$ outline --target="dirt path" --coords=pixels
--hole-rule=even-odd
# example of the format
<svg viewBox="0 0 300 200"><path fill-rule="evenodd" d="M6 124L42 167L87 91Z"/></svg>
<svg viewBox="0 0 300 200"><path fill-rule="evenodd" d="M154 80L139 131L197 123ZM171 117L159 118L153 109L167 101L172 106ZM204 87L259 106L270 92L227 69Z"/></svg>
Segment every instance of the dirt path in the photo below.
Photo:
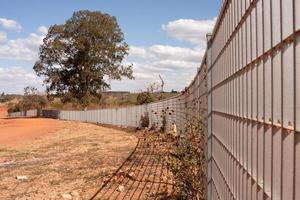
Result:
<svg viewBox="0 0 300 200"><path fill-rule="evenodd" d="M136 147L137 141L135 134L85 123L57 121L62 126L50 133L43 132L42 134L35 132L40 129L32 129L39 137L29 138L25 135L24 129L31 130L21 121L16 121L15 130L18 126L18 122L22 122L15 138L20 137L25 140L14 145L4 146L0 145L0 200L9 200L14 199L18 200L55 199L89 199L99 188L124 161L134 149ZM16 176L21 176L25 180L18 180ZM32 119L36 122L40 123L39 119ZM44 124L40 124L38 127L42 128ZM44 125L50 125L48 121ZM9 123L10 126L15 123Z"/></svg>
<svg viewBox="0 0 300 200"><path fill-rule="evenodd" d="M95 194L92 199L96 200L123 200L132 199L136 200L145 199L169 199L173 192L172 177L166 166L163 157L164 151L162 151L166 146L159 137L158 133L151 135L147 135L139 138L139 142L137 147L131 155L116 172L107 183L104 184Z"/></svg>
<svg viewBox="0 0 300 200"><path fill-rule="evenodd" d="M49 119L31 118L8 118L7 116L6 107L0 105L0 146L13 146L42 137L46 135L54 132L59 129L63 127L63 122L56 120Z"/></svg>
<svg viewBox="0 0 300 200"><path fill-rule="evenodd" d="M18 145L25 142L31 141L52 133L62 128L64 123L56 120L49 119L27 118L16 118L14 119L0 119L0 146L13 146Z"/></svg>

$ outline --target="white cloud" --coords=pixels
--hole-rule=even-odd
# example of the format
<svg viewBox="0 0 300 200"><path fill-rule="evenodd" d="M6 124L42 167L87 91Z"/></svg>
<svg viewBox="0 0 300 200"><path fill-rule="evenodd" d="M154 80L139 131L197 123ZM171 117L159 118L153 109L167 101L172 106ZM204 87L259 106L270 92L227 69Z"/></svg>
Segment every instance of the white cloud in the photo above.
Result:
<svg viewBox="0 0 300 200"><path fill-rule="evenodd" d="M4 18L0 18L0 25L1 25L6 29L10 30L19 31L23 28L21 26L17 21L13 20Z"/></svg>
<svg viewBox="0 0 300 200"><path fill-rule="evenodd" d="M6 41L7 37L7 36L6 32L2 31L0 31L0 42L2 42Z"/></svg>
<svg viewBox="0 0 300 200"><path fill-rule="evenodd" d="M9 40L2 44L0 44L0 58L4 59L23 60L29 61L33 61L37 59L39 47L42 43L43 39L46 35L39 33L30 33L28 37L24 38L20 38L13 40Z"/></svg>
<svg viewBox="0 0 300 200"><path fill-rule="evenodd" d="M199 62L199 61L204 53L204 51L191 49L192 48L186 48L174 46L164 45L154 45L149 48L150 56L151 56L157 59L168 59L186 61L190 61Z"/></svg>
<svg viewBox="0 0 300 200"><path fill-rule="evenodd" d="M131 47L131 49L127 62L134 61L133 64L134 74L136 78L134 81L127 81L117 82L113 81L113 89L120 89L125 90L129 88L134 91L138 91L146 88L148 84L159 80L159 75L164 77L166 85L166 90L176 89L177 90L181 90L188 85L195 75L198 67L200 67L201 62L206 49L206 34L212 32L216 19L217 18L206 20L180 19L173 21L171 21L165 25L162 25L162 29L171 37L181 41L186 41L192 44L194 47L190 48L177 46L165 45L153 45L147 48Z"/></svg>
<svg viewBox="0 0 300 200"><path fill-rule="evenodd" d="M37 30L37 32L43 35L46 35L48 32L48 28L44 26L40 26Z"/></svg>
<svg viewBox="0 0 300 200"><path fill-rule="evenodd" d="M160 83L159 74L163 77L165 84L164 91L171 91L172 89L180 91L186 86L188 85L195 75L196 71L196 67L194 68L186 68L168 69L151 65L150 66L146 64L142 63L138 63L138 65L134 65L134 72L135 80L112 81L112 90L128 90L137 92L138 91L145 90L149 84L156 82Z"/></svg>
<svg viewBox="0 0 300 200"><path fill-rule="evenodd" d="M20 67L11 67L3 68L5 67L0 67L0 78L1 92L4 91L7 93L23 93L23 91L24 87L29 86L34 86L40 89L42 84L42 81L33 73L26 71L24 68Z"/></svg>
<svg viewBox="0 0 300 200"><path fill-rule="evenodd" d="M121 83L117 82L112 83L118 89L126 89L126 87L136 91L146 88L149 83L159 81L158 75L162 75L165 79L166 86L166 90L172 90L170 89L181 90L186 86L187 86L194 77L198 67L199 67L206 49L206 34L212 32L216 19L217 18L205 20L182 19L174 20L162 26L162 30L166 32L171 37L181 41L186 41L192 44L194 47L190 48L177 46L165 45L153 45L147 48L134 48L128 57L127 62L133 61L134 73L136 80L132 81L126 81ZM135 58L139 56L139 60Z"/></svg>
<svg viewBox="0 0 300 200"><path fill-rule="evenodd" d="M166 67L162 67L158 65L160 64L155 64L155 60L154 62L148 61L150 62L144 61L140 62L133 62L134 73L144 73L151 77L153 73L162 73L166 72L171 71L171 69Z"/></svg>
<svg viewBox="0 0 300 200"><path fill-rule="evenodd" d="M143 59L133 62L133 66L136 66L135 70L143 69L144 70L148 70L149 73L153 71L157 72L168 71L178 69L184 69L193 68L193 69L197 68L202 59L204 52L200 49L185 48L181 47L166 45L153 45L146 49L145 50L146 54L145 54ZM133 57L129 57L129 60L135 58Z"/></svg>
<svg viewBox="0 0 300 200"><path fill-rule="evenodd" d="M165 25L162 25L162 29L170 36L181 41L187 41L197 45L206 46L206 34L212 32L216 19L215 17L214 19L202 20L185 19L181 19L169 22Z"/></svg>
<svg viewBox="0 0 300 200"><path fill-rule="evenodd" d="M134 75L136 79L134 81L126 80L122 80L122 82L116 81L112 81L112 89L117 90L124 90L139 91L144 89L151 83L159 81L159 75L163 76L166 83L165 90L172 90L170 89L180 90L184 88L194 76L196 71L200 64L203 56L204 52L201 48L188 48L166 45L153 45L149 47L144 49L143 49L142 53L129 54L128 62L133 64ZM136 60L136 55L143 55L138 57Z"/></svg>
<svg viewBox="0 0 300 200"><path fill-rule="evenodd" d="M146 55L146 50L143 48L142 47L130 46L129 55L135 57L145 57Z"/></svg>
<svg viewBox="0 0 300 200"><path fill-rule="evenodd" d="M153 65L159 68L163 68L175 70L178 69L190 69L188 68L196 69L198 67L199 63L197 62L180 61L176 60L159 60L161 61L156 61L152 64L155 64Z"/></svg>

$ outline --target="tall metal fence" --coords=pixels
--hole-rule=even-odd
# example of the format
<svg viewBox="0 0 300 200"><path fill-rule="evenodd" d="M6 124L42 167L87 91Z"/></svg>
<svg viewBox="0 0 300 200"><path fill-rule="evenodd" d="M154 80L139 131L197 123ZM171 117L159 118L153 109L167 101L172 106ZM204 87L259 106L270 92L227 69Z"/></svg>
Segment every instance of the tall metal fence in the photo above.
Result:
<svg viewBox="0 0 300 200"><path fill-rule="evenodd" d="M209 95L209 117L208 121L209 155L209 194L208 199L280 199L285 200L300 199L300 99L300 38L299 34L300 22L300 0L228 0L224 3L213 33L210 37L207 52L207 56Z"/></svg>
<svg viewBox="0 0 300 200"><path fill-rule="evenodd" d="M68 120L114 125L122 127L139 127L141 123L140 121L142 116L148 115L149 117L150 125L158 128L163 126L163 117L166 121L166 127L170 128L172 123L175 123L179 132L183 132L187 123L192 120L199 120L203 125L206 132L207 108L207 80L206 75L207 71L205 61L205 59L198 71L197 75L191 85L184 91L178 95L163 101L143 105L112 109L105 109L82 111L71 111L49 110L42 110L42 117Z"/></svg>
<svg viewBox="0 0 300 200"><path fill-rule="evenodd" d="M207 199L236 199L259 200L272 199L293 200L300 199L300 52L300 0L224 0L222 8L212 35L208 36L208 47L199 70L192 83L179 95L163 101L146 105L115 109L106 109L90 111L43 111L43 115L47 117L106 124L111 124L119 126L138 126L142 115L149 114L151 124L156 123L161 126L163 115L166 115L167 124L174 122L180 131L184 132L185 125L193 119L197 119L204 124L208 142L208 176Z"/></svg>

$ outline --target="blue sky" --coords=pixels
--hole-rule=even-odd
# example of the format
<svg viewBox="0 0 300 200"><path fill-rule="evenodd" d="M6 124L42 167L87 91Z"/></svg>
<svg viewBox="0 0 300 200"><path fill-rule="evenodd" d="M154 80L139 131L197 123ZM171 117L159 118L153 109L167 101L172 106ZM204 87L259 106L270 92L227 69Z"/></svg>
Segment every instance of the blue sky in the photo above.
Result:
<svg viewBox="0 0 300 200"><path fill-rule="evenodd" d="M143 90L150 83L158 81L159 74L164 77L166 84L166 90L176 89L180 90L192 80L197 67L200 63L205 47L205 34L211 31L220 8L222 0L137 0L64 0L45 1L37 0L2 0L0 10L0 92L13 93L22 93L24 87L28 85L36 86L43 91L42 80L36 77L32 69L38 53L38 48L50 25L63 23L71 16L74 11L85 9L104 12L117 17L119 24L125 35L125 40L131 47L129 56L125 62L134 64L135 81L125 80L121 82L112 81L112 90L125 90L136 91Z"/></svg>

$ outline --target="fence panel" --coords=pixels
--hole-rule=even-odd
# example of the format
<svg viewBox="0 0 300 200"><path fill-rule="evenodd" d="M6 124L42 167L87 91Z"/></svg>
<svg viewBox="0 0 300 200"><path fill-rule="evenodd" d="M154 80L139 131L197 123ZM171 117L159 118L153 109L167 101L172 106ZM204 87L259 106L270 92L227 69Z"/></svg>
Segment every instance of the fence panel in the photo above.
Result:
<svg viewBox="0 0 300 200"><path fill-rule="evenodd" d="M262 0L252 1L251 6L247 3L232 1L225 1L209 44L207 60L211 62L208 68L209 96L209 114L212 120L208 123L209 135L213 135L211 141L209 137L209 147L211 147L211 159L213 163L209 180L213 185L209 192L215 191L221 199L227 199L223 195L224 190L230 191L229 197L235 199L253 198L258 199L298 199L300 194L296 190L299 186L299 101L299 46L299 18L299 1ZM228 167L225 171L221 163L224 157L230 157ZM227 19L233 17L227 15L234 15L234 24L227 23ZM224 32L233 29L230 37L224 37ZM223 151L219 149L220 144L229 151ZM226 38L224 43L220 42L220 38ZM220 176L230 184L223 183ZM227 154L220 157L221 152ZM215 195L211 193L209 199ZM229 65L225 60L229 59ZM242 6L247 6L245 10Z"/></svg>

